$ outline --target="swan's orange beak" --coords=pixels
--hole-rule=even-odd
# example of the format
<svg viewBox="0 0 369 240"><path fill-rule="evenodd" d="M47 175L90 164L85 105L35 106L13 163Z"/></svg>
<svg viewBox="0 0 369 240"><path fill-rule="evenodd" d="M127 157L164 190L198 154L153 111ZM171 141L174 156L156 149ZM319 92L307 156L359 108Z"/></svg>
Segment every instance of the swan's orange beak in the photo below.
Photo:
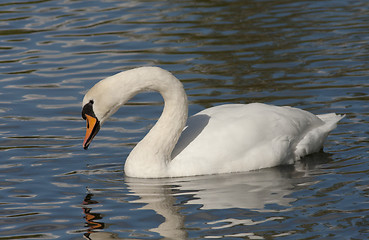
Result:
<svg viewBox="0 0 369 240"><path fill-rule="evenodd" d="M87 114L85 114L86 120L86 133L83 144L83 147L86 151L92 140L98 132L100 129L100 124L98 120L94 117L91 116Z"/></svg>

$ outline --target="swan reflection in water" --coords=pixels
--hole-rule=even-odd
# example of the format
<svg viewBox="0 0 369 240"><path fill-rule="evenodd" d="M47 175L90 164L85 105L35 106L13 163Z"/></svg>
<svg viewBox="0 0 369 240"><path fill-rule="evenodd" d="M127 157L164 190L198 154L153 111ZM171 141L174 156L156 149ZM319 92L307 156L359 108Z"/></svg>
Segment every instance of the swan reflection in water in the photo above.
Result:
<svg viewBox="0 0 369 240"><path fill-rule="evenodd" d="M129 191L128 195L122 196L121 204L126 204L129 197L129 204L139 203L141 207L133 210L153 210L159 215L163 217L165 221L158 223L157 227L149 230L165 238L172 239L187 239L187 232L185 222L186 215L183 211L191 205L196 205L196 209L207 210L236 209L242 209L248 212L270 212L287 211L296 199L291 197L297 186L307 186L317 182L309 176L309 170L315 167L315 163L319 164L330 161L328 153L319 153L308 157L294 166L284 166L245 173L212 175L193 177L167 179L148 179L126 178L125 182ZM119 239L116 233L111 233L108 229L102 230L104 226L100 214L93 212L88 204L88 211L85 210L87 224L89 228L88 233L84 233L86 239ZM247 226L260 224L260 223L280 219L276 217L257 222L246 217L241 220L239 215L234 218L228 216L224 219L208 220L206 224L212 230L244 225L245 233L237 233L238 238L242 234L249 237L254 234L247 231ZM94 203L91 199L92 195L88 195L90 203ZM128 216L124 221L130 221Z"/></svg>

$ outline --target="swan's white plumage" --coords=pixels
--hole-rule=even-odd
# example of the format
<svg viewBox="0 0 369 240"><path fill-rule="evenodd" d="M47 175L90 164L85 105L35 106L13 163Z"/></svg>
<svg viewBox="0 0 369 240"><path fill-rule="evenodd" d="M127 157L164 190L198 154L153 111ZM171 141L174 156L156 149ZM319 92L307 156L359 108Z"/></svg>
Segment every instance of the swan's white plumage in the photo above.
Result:
<svg viewBox="0 0 369 240"><path fill-rule="evenodd" d="M90 100L94 100L93 109L97 119L102 123L122 105L137 93L143 91L159 91L164 98L165 106L161 116L156 124L145 137L132 151L126 161L125 168L126 175L134 177L150 178L161 177L173 177L246 171L286 164L291 164L305 155L319 151L322 147L325 139L329 133L343 117L335 114L314 115L306 111L290 107L279 107L259 103L245 104L231 104L218 106L206 109L189 118L186 126L187 110L187 98L180 82L170 73L162 69L154 67L143 67L120 73L99 82L85 96L83 105L87 104Z"/></svg>
<svg viewBox="0 0 369 240"><path fill-rule="evenodd" d="M320 150L328 133L335 128L337 122L343 117L332 114L323 120L309 112L294 108L273 106L259 103L246 104L237 104L222 105L204 110L188 119L189 129L196 129L196 125L207 125L201 133L187 133L186 128L174 150L174 158L169 166L169 173L174 176L183 174L185 175L213 173L221 173L246 171L286 164L290 164L304 156ZM186 138L191 138L193 134L198 136L187 145Z"/></svg>

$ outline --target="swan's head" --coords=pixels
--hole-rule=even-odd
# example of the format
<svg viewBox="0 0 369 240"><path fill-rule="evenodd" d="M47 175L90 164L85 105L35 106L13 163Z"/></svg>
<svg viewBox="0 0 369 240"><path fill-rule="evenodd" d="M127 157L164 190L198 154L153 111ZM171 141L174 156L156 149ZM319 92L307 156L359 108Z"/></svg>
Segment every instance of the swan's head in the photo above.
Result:
<svg viewBox="0 0 369 240"><path fill-rule="evenodd" d="M99 82L88 91L84 97L82 105L82 118L85 119L87 124L86 133L83 144L83 148L87 149L91 142L98 132L100 130L100 126L104 123L106 119L118 110L120 106L126 102L131 96L129 84L124 84L124 77L122 80L122 76L117 74L111 77L104 79Z"/></svg>

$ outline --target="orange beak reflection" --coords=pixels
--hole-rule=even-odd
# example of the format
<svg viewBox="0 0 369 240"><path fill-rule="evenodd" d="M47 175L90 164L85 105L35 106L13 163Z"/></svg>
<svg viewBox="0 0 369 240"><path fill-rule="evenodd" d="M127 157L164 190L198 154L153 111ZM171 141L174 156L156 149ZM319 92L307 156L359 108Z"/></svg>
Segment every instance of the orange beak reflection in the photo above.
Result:
<svg viewBox="0 0 369 240"><path fill-rule="evenodd" d="M91 116L87 114L85 114L86 118L86 133L83 144L83 147L86 151L92 140L98 132L100 129L100 124L98 120L94 117Z"/></svg>

